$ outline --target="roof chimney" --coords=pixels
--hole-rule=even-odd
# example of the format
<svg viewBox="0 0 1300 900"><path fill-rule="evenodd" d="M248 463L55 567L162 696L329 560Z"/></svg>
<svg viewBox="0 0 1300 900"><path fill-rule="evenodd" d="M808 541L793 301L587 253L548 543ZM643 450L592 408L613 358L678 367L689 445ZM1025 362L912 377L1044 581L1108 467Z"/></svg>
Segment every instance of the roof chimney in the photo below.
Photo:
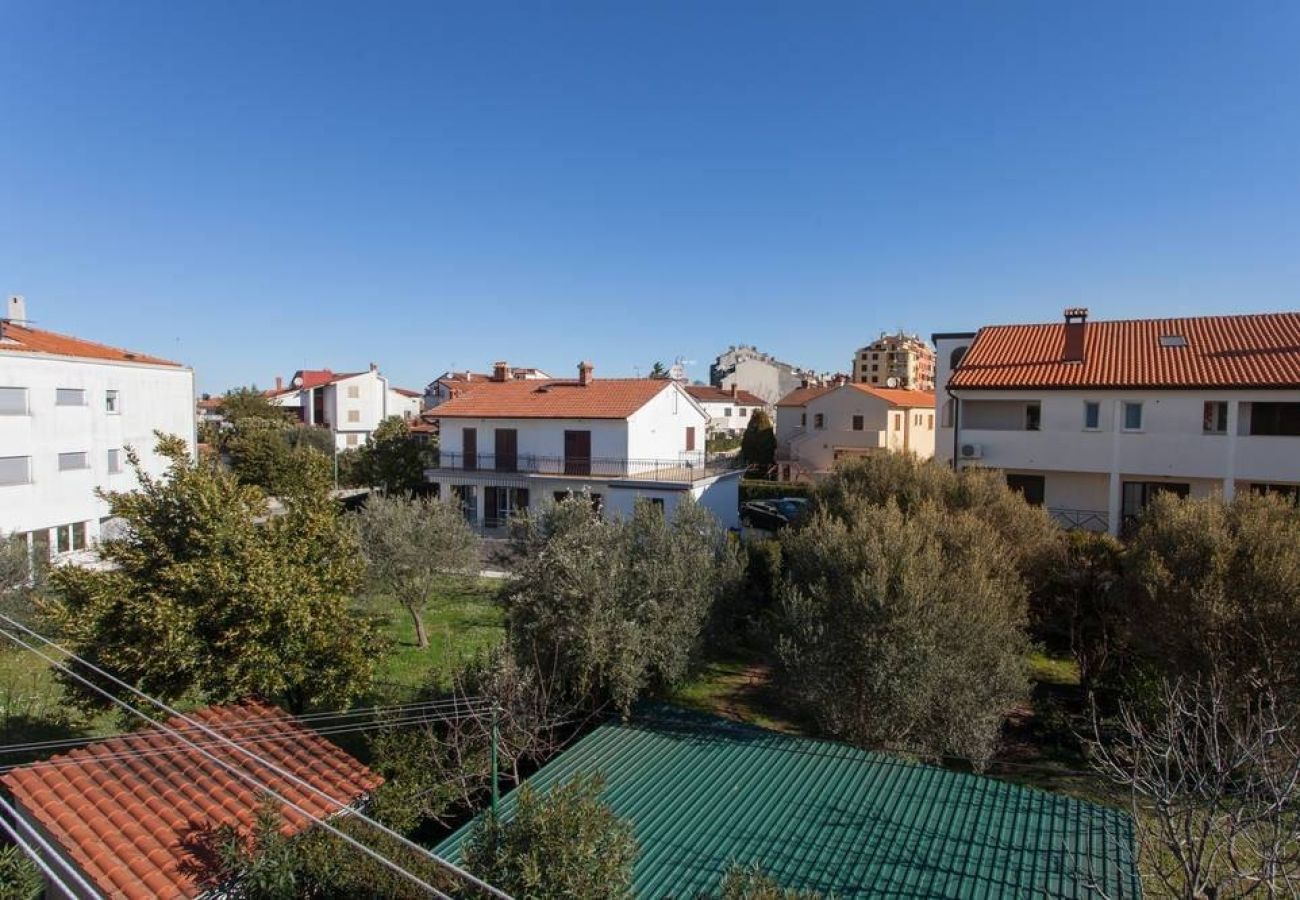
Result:
<svg viewBox="0 0 1300 900"><path fill-rule="evenodd" d="M738 385L734 380L730 387L730 394L733 399L737 398L738 394Z"/></svg>
<svg viewBox="0 0 1300 900"><path fill-rule="evenodd" d="M506 361L498 361L493 364L493 380L497 382L503 382L509 380L510 367Z"/></svg>
<svg viewBox="0 0 1300 900"><path fill-rule="evenodd" d="M277 392L281 392L283 389L283 380L281 376L277 375L275 378L275 388Z"/></svg>
<svg viewBox="0 0 1300 900"><path fill-rule="evenodd" d="M1064 309L1065 323L1063 361L1068 362L1084 362L1086 322L1089 311L1085 308L1076 307Z"/></svg>
<svg viewBox="0 0 1300 900"><path fill-rule="evenodd" d="M594 368L591 362L583 361L578 364L579 384L586 386L591 382Z"/></svg>
<svg viewBox="0 0 1300 900"><path fill-rule="evenodd" d="M369 371L373 372L377 372L379 367L376 363L372 362L369 365Z"/></svg>
<svg viewBox="0 0 1300 900"><path fill-rule="evenodd" d="M3 317L15 322L25 325L27 322L25 303L24 297L20 295L11 295L8 299L6 312Z"/></svg>

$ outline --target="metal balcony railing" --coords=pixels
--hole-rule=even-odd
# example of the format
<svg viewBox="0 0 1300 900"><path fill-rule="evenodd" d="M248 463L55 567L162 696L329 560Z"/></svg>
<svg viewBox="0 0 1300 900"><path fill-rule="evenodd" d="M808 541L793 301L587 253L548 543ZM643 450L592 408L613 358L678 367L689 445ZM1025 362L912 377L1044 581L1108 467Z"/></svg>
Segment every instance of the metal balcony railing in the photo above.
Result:
<svg viewBox="0 0 1300 900"><path fill-rule="evenodd" d="M429 473L513 473L565 477L683 482L691 482L714 476L738 467L740 463L735 455L713 456L701 451L685 451L677 459L553 456L520 453L512 456L489 454L468 454L452 451L440 451L435 465L429 469Z"/></svg>
<svg viewBox="0 0 1300 900"><path fill-rule="evenodd" d="M1049 508L1048 512L1061 526L1067 529L1077 529L1097 531L1107 531L1109 524L1109 514L1105 511L1059 508Z"/></svg>

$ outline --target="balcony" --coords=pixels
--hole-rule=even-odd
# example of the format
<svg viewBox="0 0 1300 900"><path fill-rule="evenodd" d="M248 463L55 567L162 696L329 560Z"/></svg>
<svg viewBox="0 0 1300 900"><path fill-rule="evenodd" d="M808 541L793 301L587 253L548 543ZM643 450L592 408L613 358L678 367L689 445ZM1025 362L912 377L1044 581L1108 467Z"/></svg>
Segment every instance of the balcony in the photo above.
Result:
<svg viewBox="0 0 1300 900"><path fill-rule="evenodd" d="M739 459L735 455L713 456L700 451L684 452L679 459L647 459L612 457L574 457L519 454L508 457L489 454L467 454L451 451L440 451L436 465L425 470L425 479L435 481L447 475L466 476L520 475L599 480L624 480L689 483L713 477L739 468Z"/></svg>

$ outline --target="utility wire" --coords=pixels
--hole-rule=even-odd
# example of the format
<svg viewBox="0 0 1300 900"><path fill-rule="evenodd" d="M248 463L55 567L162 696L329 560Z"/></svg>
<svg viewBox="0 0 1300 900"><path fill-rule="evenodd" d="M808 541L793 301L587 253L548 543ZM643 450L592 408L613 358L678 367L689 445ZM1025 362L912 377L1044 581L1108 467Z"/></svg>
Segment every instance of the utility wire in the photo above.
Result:
<svg viewBox="0 0 1300 900"><path fill-rule="evenodd" d="M330 832L397 874L443 900L453 900L449 896L391 860L265 785L246 772L180 737L206 758L273 797ZM320 795L346 815L351 815L394 837L404 845L458 873L462 870L357 811L305 781L265 761L226 739L226 744L249 758ZM10 632L0 627L0 635L31 651L58 669L132 714L152 724L156 724L149 716ZM0 619L76 660L85 666L189 723L193 727L203 729L201 725L142 693L94 665L73 654L6 615L0 614ZM492 895L510 900L507 895L465 872L466 880L481 885ZM216 733L206 729L210 736L219 737Z"/></svg>
<svg viewBox="0 0 1300 900"><path fill-rule="evenodd" d="M62 854L56 851L39 831L29 822L4 798L0 796L0 806L8 815L0 815L0 826L14 842L55 884L64 896L72 898L89 898L93 900L102 900L103 894L88 883L77 867ZM83 890L79 893L69 888L67 882L51 868L50 860L55 862L70 875L72 880ZM28 841L28 839L38 845L45 853L38 853ZM24 835L19 835L18 829L23 831Z"/></svg>

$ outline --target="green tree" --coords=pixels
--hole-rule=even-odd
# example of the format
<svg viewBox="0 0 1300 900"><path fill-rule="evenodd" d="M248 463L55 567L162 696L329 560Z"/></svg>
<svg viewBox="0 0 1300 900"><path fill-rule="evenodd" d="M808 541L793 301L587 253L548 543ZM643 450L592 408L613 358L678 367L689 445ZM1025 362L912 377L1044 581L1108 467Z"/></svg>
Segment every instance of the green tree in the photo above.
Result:
<svg viewBox="0 0 1300 900"><path fill-rule="evenodd" d="M763 472L769 471L774 464L777 442L772 422L766 412L760 409L755 411L748 424L741 440L740 455L745 465Z"/></svg>
<svg viewBox="0 0 1300 900"><path fill-rule="evenodd" d="M234 388L222 396L221 411L225 421L229 426L237 428L249 420L268 421L287 425L291 420L291 415L289 410L272 402L265 392L261 391L255 386Z"/></svg>
<svg viewBox="0 0 1300 900"><path fill-rule="evenodd" d="M38 867L16 845L8 845L0 848L0 900L35 900L43 895L44 879Z"/></svg>
<svg viewBox="0 0 1300 900"><path fill-rule="evenodd" d="M462 850L466 869L511 895L546 900L601 900L632 897L632 869L639 851L630 823L618 817L600 798L604 782L598 777L578 776L541 794L526 783L518 789L512 817L505 820L486 812L474 826Z"/></svg>
<svg viewBox="0 0 1300 900"><path fill-rule="evenodd" d="M737 546L704 508L684 499L670 519L648 501L638 501L630 518L605 522L585 498L571 498L522 519L513 538L521 561L502 596L510 644L516 659L555 674L567 696L589 698L594 706L609 701L625 712L642 694L663 692L680 683L696 659L710 611L720 598L737 589L744 569Z"/></svg>
<svg viewBox="0 0 1300 900"><path fill-rule="evenodd" d="M32 623L34 616L33 600L40 595L48 573L48 564L29 549L25 536L15 534L7 536L0 535L0 611L25 623Z"/></svg>
<svg viewBox="0 0 1300 900"><path fill-rule="evenodd" d="M350 612L350 602L365 567L354 536L328 492L328 478L320 470L295 493L286 496L284 514L269 517L265 496L211 463L192 461L181 438L159 435L158 452L169 461L167 476L157 479L142 470L136 453L127 454L141 486L136 492L105 494L111 514L125 521L125 535L103 542L100 555L111 565L102 571L63 566L51 577L54 595L44 606L72 651L162 700L195 695L213 703L256 694L300 711L312 703L345 703L367 688L382 641L370 625ZM69 681L84 706L98 709L105 702Z"/></svg>
<svg viewBox="0 0 1300 900"><path fill-rule="evenodd" d="M814 890L799 890L782 887L776 879L766 873L760 865L744 866L733 864L725 873L718 891L719 900L821 900L822 894Z"/></svg>
<svg viewBox="0 0 1300 900"><path fill-rule="evenodd" d="M367 562L367 580L371 590L391 594L412 616L419 648L428 647L429 640L421 613L441 582L477 571L479 560L479 538L456 505L430 498L418 499L402 496L371 495L356 517L361 546Z"/></svg>
<svg viewBox="0 0 1300 900"><path fill-rule="evenodd" d="M1003 540L971 512L951 512L933 501L916 503L906 512L892 500L881 506L850 499L836 518L820 512L800 528L783 531L781 542L785 575L781 586L780 677L827 732L864 747L896 745L927 757L964 756L981 763L992 754L1005 712L1029 693L1023 659L1029 647L1026 632L1026 590Z"/></svg>
<svg viewBox="0 0 1300 900"><path fill-rule="evenodd" d="M1229 504L1217 498L1182 499L1167 494L1156 498L1143 514L1130 544L1128 573L1136 648L1150 668L1172 680L1182 677L1212 678L1248 693L1266 687L1285 699L1300 700L1300 509L1284 498L1242 494Z"/></svg>
<svg viewBox="0 0 1300 900"><path fill-rule="evenodd" d="M655 361L652 366L649 374L649 378L659 380L666 380L669 376L668 370L661 361Z"/></svg>
<svg viewBox="0 0 1300 900"><path fill-rule="evenodd" d="M424 448L412 437L408 423L400 417L390 416L379 423L368 444L360 448L350 478L364 486L379 487L391 493L411 492L425 484L424 473L426 462Z"/></svg>

